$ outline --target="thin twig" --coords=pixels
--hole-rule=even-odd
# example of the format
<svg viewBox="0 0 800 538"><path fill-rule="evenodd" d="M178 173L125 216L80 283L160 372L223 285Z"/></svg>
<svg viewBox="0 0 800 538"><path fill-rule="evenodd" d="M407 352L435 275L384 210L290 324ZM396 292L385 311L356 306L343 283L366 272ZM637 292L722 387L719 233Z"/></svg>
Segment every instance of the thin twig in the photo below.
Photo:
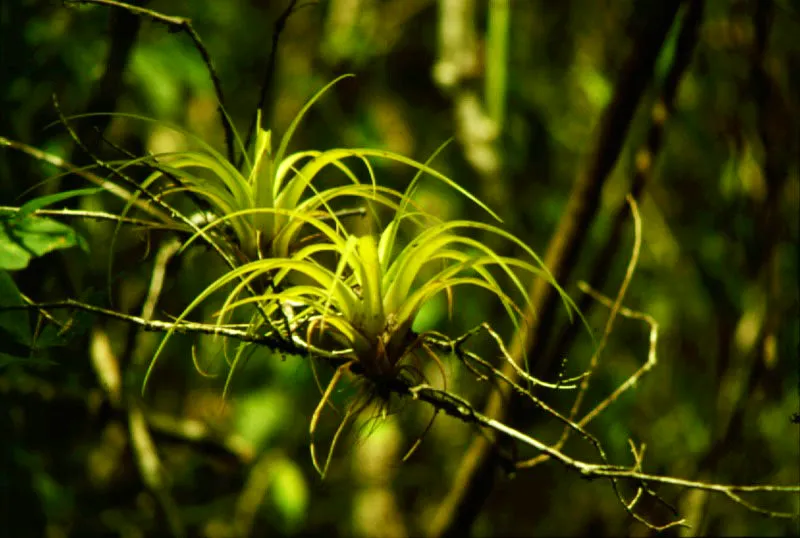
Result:
<svg viewBox="0 0 800 538"><path fill-rule="evenodd" d="M587 392L592 375L598 365L600 356L606 345L623 300L634 274L638 261L641 249L641 218L639 214L637 203L631 195L627 195L626 200L630 208L634 223L634 244L625 274L614 301L601 338L591 358L587 376L583 380L578 394L570 412L570 418L574 418L580 410L581 403Z"/></svg>
<svg viewBox="0 0 800 538"><path fill-rule="evenodd" d="M181 245L179 241L175 240L171 240L164 243L159 249L155 259L152 276L150 280L150 284L146 298L142 307L141 318L147 320L152 319L153 314L162 290L166 273L166 267L169 262L179 250Z"/></svg>
<svg viewBox="0 0 800 538"><path fill-rule="evenodd" d="M271 43L271 47L263 80L260 88L259 99L248 129L246 139L243 148L243 154L239 157L238 167L241 168L246 154L249 150L254 134L257 128L257 123L259 116L262 120L266 119L265 108L268 94L270 94L274 83L276 69L278 44L280 36L284 29L288 18L295 12L296 6L298 0L290 0L289 4L276 20L274 25Z"/></svg>
<svg viewBox="0 0 800 538"><path fill-rule="evenodd" d="M230 269L236 269L237 265L235 260L223 250L219 244L215 241L202 229L189 218L165 201L162 197L153 195L150 191L142 187L130 177L102 160L89 150L80 139L62 112L56 95L54 93L53 98L54 106L61 122L75 142L80 147L90 156L97 166L108 171L142 194L149 200L166 211L174 220L178 220L186 225L205 241L225 262ZM263 320L275 333L279 334L265 310L262 302L256 302L256 307ZM249 282L245 282L244 277L240 277L249 293L255 297L257 294ZM291 347L291 341L286 343Z"/></svg>
<svg viewBox="0 0 800 538"><path fill-rule="evenodd" d="M162 197L156 196L146 189L141 187L135 180L120 170L113 167L98 157L86 147L62 112L56 95L53 94L53 103L60 120L76 144L88 154L97 166L113 174L136 191L140 193L150 201L164 210L175 220L179 220L202 237L228 264L231 269L235 268L235 262L206 234L189 218L166 202Z"/></svg>
<svg viewBox="0 0 800 538"><path fill-rule="evenodd" d="M182 31L189 36L198 52L199 52L208 71L217 97L220 118L224 132L228 158L231 163L236 163L236 153L234 143L234 130L231 120L227 115L221 82L213 63L211 57L199 36L192 26L190 19L184 17L170 16L145 8L136 6L113 0L64 0L65 4L92 4L115 8L123 9L136 15L149 17L153 20L167 25L170 32Z"/></svg>
<svg viewBox="0 0 800 538"><path fill-rule="evenodd" d="M635 386L640 378L657 364L657 356L656 351L659 325L653 317L649 315L631 310L624 307L618 307L619 314L632 319L638 319L647 323L650 327L649 348L647 361L611 394L597 405L579 421L579 424L585 424L591 421L601 412L616 400L624 392ZM580 282L579 287L584 291L609 308L613 307L612 301L588 287L585 282Z"/></svg>
<svg viewBox="0 0 800 538"><path fill-rule="evenodd" d="M128 217L123 217L112 213L97 211L62 209L39 209L32 212L31 215L36 216L53 216L85 219L116 222L126 224L143 227L149 230L160 229L178 231L188 231L185 227L176 225ZM18 213L21 209L20 207L4 206L0 206L0 213Z"/></svg>
<svg viewBox="0 0 800 538"><path fill-rule="evenodd" d="M192 190L187 188L184 182L159 162L158 157L150 152L148 152L147 159L140 159L134 154L101 134L101 138L103 142L133 161L134 160L140 165L152 172L159 172L174 182L176 186L182 189L186 197L190 199L199 209L206 210L210 209L210 204L198 195ZM148 159L152 160L156 164L151 164ZM166 195L162 191L161 196Z"/></svg>
<svg viewBox="0 0 800 538"><path fill-rule="evenodd" d="M693 0L685 3L686 8L670 67L660 87L660 92L651 107L650 114L650 122L644 142L636 152L634 173L629 190L634 199L639 200L652 180L658 158L662 148L666 126L675 109L675 98L680 84L691 62L694 51L699 40L705 0ZM621 241L622 234L630 213L625 202L621 201L615 212L611 229L591 268L587 282L595 289L602 289L608 276L612 273L611 268ZM580 330L580 325L572 324L565 327L557 338L556 342L542 361L545 371L556 357L566 355L571 344ZM590 296L582 296L577 302L579 311L587 315L593 306Z"/></svg>
<svg viewBox="0 0 800 538"><path fill-rule="evenodd" d="M217 335L266 346L272 350L292 354L303 350L272 333L258 335L246 330L201 323L182 321L178 323L154 320L147 320L137 316L130 315L69 299L60 301L37 303L26 305L0 305L0 311L32 309L40 310L55 309L75 309L117 319L137 325L148 331L159 332L173 331L179 334L204 334ZM336 360L335 356L325 358Z"/></svg>
<svg viewBox="0 0 800 538"><path fill-rule="evenodd" d="M507 350L505 345L500 337L486 322L480 324L496 342L504 358L512 367L518 376L531 384L531 386L540 386L555 390L568 390L576 388L576 385L564 384L583 379L584 379L584 385L591 374L590 370L574 378L570 378L556 383L551 383L540 380L524 371L513 359Z"/></svg>
<svg viewBox="0 0 800 538"><path fill-rule="evenodd" d="M578 432L594 446L604 464L609 464L606 454L599 441L583 428L584 424L575 423L572 418L565 417L507 376L473 353L462 350L461 346L467 338L474 335L477 329L484 328L497 342L500 338L487 324L483 324L455 340L448 343L446 337L443 342L440 335L436 335L434 341L437 345L445 347L449 344L456 355L465 364L469 364L468 359L479 364L490 372L493 379L501 379L518 394L531 401L540 408L564 424L566 433L571 430ZM684 524L683 519L677 519L662 526L658 526L653 524L634 511L630 502L625 501L616 478L611 478L611 484L615 494L623 507L631 516L652 530L663 530L670 527ZM529 460L512 463L513 468L520 469L532 466L550 459L550 454L545 452ZM667 503L645 485L640 485L640 490L644 490L663 504ZM568 436L562 433L562 437L551 448L560 451ZM503 345L501 349L506 353Z"/></svg>
<svg viewBox="0 0 800 538"><path fill-rule="evenodd" d="M626 292L635 271L641 248L641 220L636 202L631 195L626 196L634 221L634 244L626 272L614 301L610 306L611 311L606 323L603 334L591 358L588 369L569 414L570 421L574 420L578 413L584 398L587 393L592 375L598 366L600 356L606 345ZM566 427L557 445L562 446L566 441L570 431Z"/></svg>
<svg viewBox="0 0 800 538"><path fill-rule="evenodd" d="M649 81L660 50L681 4L681 0L670 0L657 3L657 9L638 7L631 16L641 17L646 13L645 24L636 25L641 28L615 83L613 96L600 118L593 147L586 163L573 185L564 211L544 257L544 264L558 282L565 282L573 269L599 206L602 189L622 150L631 122ZM491 465L490 444L476 437L463 457L446 497L440 506L429 530L431 537L465 534L479 512L479 504L484 501L489 492L485 490L475 491L482 487L475 478L486 474L485 467ZM532 308L526 308L526 319L531 322L522 325L510 347L511 357L534 356L542 354L548 335L552 330L558 294L541 279L537 279L529 292ZM484 409L487 415L501 418L507 414L503 404L508 391L496 390L491 393ZM515 375L511 366L506 364L506 372ZM468 514L461 520L457 522L457 514Z"/></svg>
<svg viewBox="0 0 800 538"><path fill-rule="evenodd" d="M480 425L508 436L529 446L547 454L567 467L579 472L585 479L604 478L611 478L631 480L638 482L657 483L727 494L731 492L744 492L757 493L774 492L793 493L800 492L800 486L752 485L739 485L717 484L688 480L669 476L655 475L639 472L636 463L633 469L618 466L594 464L575 459L528 435L484 415L475 409L469 402L458 396L426 385L408 386L396 385L392 389L402 394L407 394L414 399L427 402L448 414L464 422ZM763 512L771 517L788 518L798 518L800 514L795 514L765 510Z"/></svg>
<svg viewBox="0 0 800 538"><path fill-rule="evenodd" d="M592 356L588 370L588 375L584 378L577 396L569 414L569 420L574 421L578 413L583 399L588 389L590 377L598 365L600 355L604 348L612 329L617 314L647 321L651 327L651 341L648 359L644 365L616 390L577 423L582 427L589 423L593 418L617 399L621 393L632 387L639 378L656 365L656 347L658 332L658 325L654 319L648 315L635 312L621 306L622 300L633 276L637 263L641 247L641 220L636 203L630 195L626 198L630 206L634 221L634 244L625 276L614 301L608 299L593 291L584 282L578 283L581 290L593 296L611 309L602 337ZM547 460L547 455L541 455L519 464L520 467L530 468ZM569 434L569 429L565 427L555 446L560 449L567 441Z"/></svg>
<svg viewBox="0 0 800 538"><path fill-rule="evenodd" d="M423 401L466 423L478 425L527 445L560 462L565 466L578 472L586 479L603 478L610 479L616 488L616 480L628 480L636 482L642 487L650 483L657 483L710 491L724 494L748 509L754 506L732 493L755 493L772 492L789 493L800 492L800 486L750 485L727 485L693 481L667 476L646 474L639 471L641 458L637 458L633 468L607 464L594 464L572 458L556 448L479 412L468 401L453 393L424 385L413 385L399 378L390 381L380 380L386 388L400 395ZM284 351L285 341L272 334L255 335L245 330L188 322L173 323L147 320L75 301L67 300L58 302L6 307L0 305L0 311L27 308L46 309L51 308L76 308L136 324L147 330L161 331L172 330L181 333L193 333L214 334L267 346L272 349ZM778 518L793 518L799 515L757 508L759 513ZM313 356L312 352L300 350L298 354L308 357ZM340 358L337 363L341 368L350 359ZM636 518L653 528L660 528L638 517ZM630 511L629 506L620 496L623 506ZM619 314L625 315L627 309L619 308ZM335 365L337 358L329 358ZM682 523L677 521L668 525L673 525ZM558 412L552 411L556 417Z"/></svg>
<svg viewBox="0 0 800 538"><path fill-rule="evenodd" d="M24 153L36 159L74 174L100 187L128 203L134 198L132 194L124 188L93 173L82 167L78 167L56 155L51 154L29 145L0 136L0 147L8 147ZM164 222L171 222L170 217L156 208L139 199L135 199L133 203L140 209Z"/></svg>

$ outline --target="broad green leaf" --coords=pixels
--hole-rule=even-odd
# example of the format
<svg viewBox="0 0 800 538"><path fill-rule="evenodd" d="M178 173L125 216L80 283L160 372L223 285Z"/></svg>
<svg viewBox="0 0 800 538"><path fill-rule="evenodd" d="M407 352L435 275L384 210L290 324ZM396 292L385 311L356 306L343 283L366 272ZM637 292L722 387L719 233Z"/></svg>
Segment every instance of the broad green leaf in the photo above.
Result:
<svg viewBox="0 0 800 538"><path fill-rule="evenodd" d="M4 217L0 219L0 269L13 270L25 269L31 258L41 256L54 250L70 248L77 245L86 251L87 246L84 240L70 227L57 221L43 217L28 217L22 220Z"/></svg>
<svg viewBox="0 0 800 538"><path fill-rule="evenodd" d="M12 241L10 237L5 232L4 227L5 223L0 220L0 269L11 270L20 270L26 268L32 255L16 242Z"/></svg>

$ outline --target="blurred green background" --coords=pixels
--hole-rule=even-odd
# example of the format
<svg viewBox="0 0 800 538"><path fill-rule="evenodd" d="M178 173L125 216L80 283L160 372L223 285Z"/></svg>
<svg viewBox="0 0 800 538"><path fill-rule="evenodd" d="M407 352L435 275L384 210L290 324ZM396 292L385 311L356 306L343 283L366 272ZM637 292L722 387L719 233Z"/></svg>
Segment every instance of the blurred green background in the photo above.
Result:
<svg viewBox="0 0 800 538"><path fill-rule="evenodd" d="M615 463L632 464L628 440L647 444L644 471L718 483L800 483L800 428L789 420L800 408L798 274L800 34L800 11L794 1L710 0L705 4L693 58L682 78L641 202L643 254L624 304L654 316L660 324L659 365L590 426ZM188 535L215 538L249 535L416 536L427 530L476 431L442 415L408 462L399 460L430 419L430 408L409 402L387 420L358 425L338 447L330 476L321 482L308 457L308 425L320 395L306 360L255 353L234 379L232 398L222 405L224 375L208 379L194 371L192 353L211 371L225 374L220 344L210 339L174 339L154 373L145 401L171 499L158 499L144 483L130 444L130 417L109 404L91 363L101 345L126 358L123 385L137 395L144 369L160 338L115 321L79 315L66 337L31 357L48 361L0 363L2 458L0 462L0 533L9 536L166 536L175 517ZM437 168L489 203L511 230L542 255L557 226L573 184L585 168L625 60L638 46L634 36L655 7L631 1L324 0L305 4L290 17L280 41L275 82L265 124L280 135L309 96L338 75L352 72L312 109L293 140L293 150L356 146L386 148L423 161L451 135L457 139L435 162ZM0 134L83 165L89 162L58 124L50 96L55 92L66 115L94 111L137 113L184 125L221 149L224 143L208 71L188 37L151 20L96 6L68 7L40 0L16 0L0 5ZM646 535L651 532L628 517L606 482L588 482L550 462L498 480L472 530L476 536L610 534ZM72 297L138 314L149 283L158 238L127 230L116 241L110 297L106 283L113 224L72 222L89 246L51 253L12 275L21 291L38 302ZM234 124L244 133L258 98L275 22L287 1L152 0L146 8L190 19L214 59ZM588 278L641 162L654 107L673 57L685 10L680 12L651 74L635 115L565 288L578 300L577 280ZM765 518L721 497L658 487L694 528L670 534L785 535L798 532L798 522ZM613 390L647 358L648 331L640 322L619 319L588 394L589 407ZM0 205L18 205L34 196L86 185L74 177L46 181L59 171L7 147L0 152ZM195 293L223 270L209 253L195 248L170 266L156 316L177 315ZM459 335L484 320L509 338L501 308L481 293L456 293L456 316L448 322L443 304L434 304L418 323ZM180 148L186 142L164 128L121 118L95 122L109 140L137 154ZM566 357L565 375L581 373L592 355L591 339L581 330L558 346L564 323L559 314L545 329L551 345L537 359L558 365ZM448 218L475 218L474 206L429 182L419 199L430 211ZM633 237L629 223L615 248L603 291L613 297L623 276ZM481 406L488 390L446 357L451 388ZM559 426L531 408L519 426L550 443L561 433ZM401 189L414 174L406 168L375 163L383 182ZM775 495L756 499L763 507L799 512L799 496ZM120 157L83 121L81 134L106 160ZM119 211L122 203L108 195L79 201L82 208ZM601 332L608 310L595 305L588 314L591 327ZM320 439L329 439L338 422L330 411L319 427ZM571 394L543 395L559 409L569 409ZM590 459L592 452L573 440L566 452Z"/></svg>

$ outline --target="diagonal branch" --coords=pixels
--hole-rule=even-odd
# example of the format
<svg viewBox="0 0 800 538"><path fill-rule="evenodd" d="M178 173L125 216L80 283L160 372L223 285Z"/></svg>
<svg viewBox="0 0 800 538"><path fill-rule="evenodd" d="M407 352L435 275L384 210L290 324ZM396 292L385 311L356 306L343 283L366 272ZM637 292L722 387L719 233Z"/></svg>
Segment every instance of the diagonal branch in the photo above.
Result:
<svg viewBox="0 0 800 538"><path fill-rule="evenodd" d="M659 95L652 106L650 123L644 143L636 154L635 172L631 181L630 192L634 199L639 201L652 177L656 161L661 151L666 124L675 111L675 101L679 85L690 64L695 49L699 40L699 32L704 10L705 0L691 0L688 4L683 20L671 64L662 83ZM629 214L625 203L621 202L614 216L611 230L590 271L589 286L595 289L602 289L611 270ZM577 325L573 324L565 327L548 353L543 359L540 372L549 368L555 358L565 356L579 329ZM584 294L578 301L578 309L585 314L594 306L590 296Z"/></svg>
<svg viewBox="0 0 800 538"><path fill-rule="evenodd" d="M674 477L644 473L638 470L641 462L637 461L633 468L611 465L590 463L570 457L561 451L478 411L466 400L452 393L424 385L408 385L399 380L390 387L394 392L425 402L463 422L477 425L494 431L520 442L549 456L588 480L599 478L627 480L642 484L661 484L708 491L727 495L733 500L749 509L754 508L758 512L775 518L799 518L800 514L761 509L746 502L734 493L800 493L800 486L750 485L717 484L683 479Z"/></svg>
<svg viewBox="0 0 800 538"><path fill-rule="evenodd" d="M645 5L649 18L632 45L630 54L619 75L611 101L603 113L597 130L595 146L587 164L574 183L565 209L543 261L558 282L566 282L573 268L599 205L601 191L620 154L631 122L649 81L659 52L681 4L678 0ZM486 488L478 488L478 477L490 472L489 441L476 437L463 458L448 495L441 505L428 532L434 537L464 534L473 522L489 492ZM543 280L537 280L530 292L532 309L527 312L528 323L516 334L511 347L512 357L521 357L527 349L527 356L539 356L547 332L551 331L557 299L552 289ZM485 411L486 415L502 419L505 413L502 405L510 389L502 387L491 392ZM514 377L511 367L506 367L504 373ZM635 10L634 17L641 15Z"/></svg>

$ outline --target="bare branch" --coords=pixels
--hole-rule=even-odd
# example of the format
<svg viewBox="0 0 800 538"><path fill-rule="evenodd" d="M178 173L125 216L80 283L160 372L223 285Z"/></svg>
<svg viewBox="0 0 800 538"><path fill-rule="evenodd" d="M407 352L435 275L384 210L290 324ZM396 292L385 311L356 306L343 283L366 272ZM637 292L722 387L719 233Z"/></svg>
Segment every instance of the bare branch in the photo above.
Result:
<svg viewBox="0 0 800 538"><path fill-rule="evenodd" d="M624 392L635 386L640 378L657 364L656 350L658 335L658 323L649 315L634 311L624 307L618 307L619 314L632 319L638 319L644 321L651 327L649 343L648 359L644 364L611 394L582 418L579 424L584 425L591 421L601 412L617 399ZM614 306L609 299L588 287L585 282L580 282L579 286L581 290L597 299L597 300L610 308Z"/></svg>
<svg viewBox="0 0 800 538"><path fill-rule="evenodd" d="M599 362L599 357L604 349L612 330L618 312L631 281L637 265L641 248L641 220L636 202L632 196L628 195L626 200L630 207L634 222L634 243L630 259L623 279L614 302L611 306L611 310L602 336L591 358L587 376L583 380L577 397L570 412L570 417L574 418L578 412L583 399L586 395L591 377Z"/></svg>
<svg viewBox="0 0 800 538"><path fill-rule="evenodd" d="M657 9L648 9L648 19L641 29L618 76L611 101L603 112L597 128L595 142L588 160L573 184L566 207L544 257L544 263L558 282L565 282L572 270L598 208L602 189L621 152L633 117L650 79L659 52L681 4L680 0L657 3ZM478 506L462 507L468 499L477 500L477 504L483 501L489 492L484 490L473 492L481 487L475 477L482 475L485 467L492 464L489 458L489 443L479 438L474 440L463 458L447 496L440 506L429 531L431 537L464 534L479 511ZM526 313L531 322L517 332L510 347L511 357L521 357L526 350L531 357L541 353L553 318L557 301L556 293L542 280L537 280L529 292L531 308ZM491 393L485 410L488 415L501 418L507 413L502 404L508 391L496 390ZM515 375L511 366L506 364L505 374ZM457 513L466 516L457 522Z"/></svg>
<svg viewBox="0 0 800 538"><path fill-rule="evenodd" d="M641 462L637 461L632 469L620 466L593 464L572 458L557 449L485 415L478 411L466 400L452 393L431 387L427 385L403 386L400 382L391 388L401 394L408 394L414 399L426 402L463 422L475 424L503 434L544 453L571 469L578 472L586 479L605 478L623 479L641 483L657 483L726 494L739 492L762 493L770 492L793 493L800 493L800 486L752 485L740 485L718 484L687 480L674 477L648 474L640 471ZM798 518L800 514L796 514L758 509L759 513L779 518ZM749 508L747 504L735 499L744 506Z"/></svg>
<svg viewBox="0 0 800 538"><path fill-rule="evenodd" d="M273 333L258 335L244 329L193 322L183 321L179 323L151 320L84 303L70 299L61 301L38 303L34 303L30 305L0 305L0 311L31 309L41 310L54 309L74 309L96 314L120 320L142 327L145 331L162 332L173 331L179 334L206 334L217 335L266 346L275 351L293 354L302 353L303 349L292 345L282 338L278 337Z"/></svg>
<svg viewBox="0 0 800 538"><path fill-rule="evenodd" d="M588 369L569 414L569 420L573 421L577 415L583 400L588 390L591 377L598 365L600 356L605 347L612 330L616 316L620 312L623 298L633 276L637 264L641 246L641 220L636 202L632 196L628 195L627 200L634 218L634 244L626 272L614 302L598 295L598 299L609 307L611 311L602 336L591 358ZM579 423L582 427L586 424L613 401L623 392L633 385L623 384L626 389L616 391L599 405ZM648 368L638 375L634 374L636 379L655 365L655 346L657 339L657 323L647 315L652 327L651 336L651 350L652 366L649 361L644 365ZM547 456L543 455L520 464L521 467L532 467L547 460ZM569 433L569 429L565 427L556 445L559 449L566 443ZM625 309L633 317L643 317L645 316ZM579 284L583 292L597 294L591 290L588 290Z"/></svg>
<svg viewBox="0 0 800 538"><path fill-rule="evenodd" d="M657 160L662 148L666 126L675 109L675 99L679 85L691 62L693 54L698 42L705 4L705 0L693 0L685 3L686 7L672 62L663 81L650 111L650 123L644 142L636 153L635 164L635 172L631 180L630 195L638 201L651 181ZM610 233L594 261L589 274L588 284L595 289L602 289L609 274L621 241L622 234L630 213L624 201L621 201L614 215ZM548 365L556 358L564 355L580 330L579 325L573 324L564 328L549 353L543 360L543 364ZM579 311L587 314L594 305L590 296L582 296L577 302Z"/></svg>

